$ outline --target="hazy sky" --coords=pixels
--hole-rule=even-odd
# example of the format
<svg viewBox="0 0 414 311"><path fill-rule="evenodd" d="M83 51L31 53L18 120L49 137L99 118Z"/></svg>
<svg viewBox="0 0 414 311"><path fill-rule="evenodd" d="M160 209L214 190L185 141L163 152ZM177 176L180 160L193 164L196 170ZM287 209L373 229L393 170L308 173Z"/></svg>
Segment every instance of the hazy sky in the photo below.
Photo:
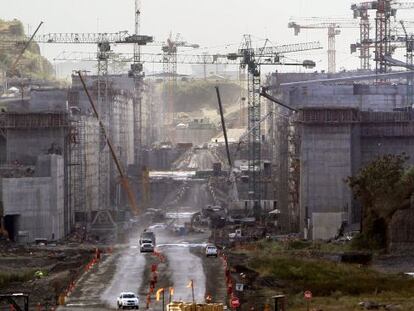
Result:
<svg viewBox="0 0 414 311"><path fill-rule="evenodd" d="M226 44L233 44L225 49L230 52L237 49L243 34L250 33L258 39L268 38L275 44L281 44L319 40L326 48L327 44L327 30L303 31L297 38L293 34L293 30L286 27L291 16L301 17L310 16L347 17L352 18L350 7L355 1L345 0L230 0L142 0L142 14L141 33L155 36L155 40L163 40L170 32L181 33L184 39L192 43L197 43L204 47L219 47L223 51ZM32 31L40 21L45 21L40 33L59 32L114 32L122 30L134 31L134 0L0 0L0 4L3 3L0 17L4 19L18 18ZM358 56L349 54L349 44L359 38L358 29L345 29L337 39L338 56L337 67L355 68L359 63ZM51 60L62 50L70 50L81 51L87 49L94 51L96 47L43 45L42 52ZM317 51L305 55L319 63L319 70L326 66L326 51ZM144 48L144 51L152 52L154 48Z"/></svg>

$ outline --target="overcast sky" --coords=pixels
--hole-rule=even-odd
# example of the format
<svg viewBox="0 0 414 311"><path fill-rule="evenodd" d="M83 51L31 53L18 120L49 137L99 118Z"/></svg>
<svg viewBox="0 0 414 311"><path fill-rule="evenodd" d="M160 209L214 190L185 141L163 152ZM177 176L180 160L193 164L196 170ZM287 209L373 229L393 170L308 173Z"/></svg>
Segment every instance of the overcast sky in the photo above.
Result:
<svg viewBox="0 0 414 311"><path fill-rule="evenodd" d="M274 44L281 44L319 40L327 48L327 30L303 31L297 38L293 34L293 30L286 27L291 16L300 17L312 16L331 17L352 17L351 5L354 1L348 0L221 0L142 0L142 14L141 33L154 36L156 40L163 40L171 33L179 32L186 41L199 44L203 47L232 51L237 50L243 34L250 33L257 39L269 38ZM41 20L45 22L39 33L60 32L114 32L122 30L133 32L134 22L134 0L0 0L6 4L2 5L1 18L6 19L19 18L32 32ZM349 44L358 40L358 29L345 29L337 39L338 56L337 67L357 68L359 61L356 54L350 55ZM73 46L54 46L44 44L41 51L51 60L62 50L71 50L78 51L87 49L94 51L95 47ZM318 62L320 70L326 68L326 51L318 51L303 55ZM146 48L150 53L152 48Z"/></svg>

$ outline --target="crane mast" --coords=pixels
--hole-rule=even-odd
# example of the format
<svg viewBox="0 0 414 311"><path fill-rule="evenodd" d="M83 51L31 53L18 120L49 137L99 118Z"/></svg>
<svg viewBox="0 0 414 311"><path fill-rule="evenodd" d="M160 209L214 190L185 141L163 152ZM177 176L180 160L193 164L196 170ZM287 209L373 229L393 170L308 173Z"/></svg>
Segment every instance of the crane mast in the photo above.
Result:
<svg viewBox="0 0 414 311"><path fill-rule="evenodd" d="M403 2L395 0L374 0L351 5L351 9L354 13L354 18L360 18L361 30L361 41L359 45L361 56L361 69L369 69L369 62L370 56L369 51L372 41L374 41L376 69L376 74L388 72L389 68L386 60L393 53L391 30L392 32L391 22L391 18L396 16L398 10L407 9L414 9L414 2ZM373 9L376 13L375 20L375 40L370 39L369 34L369 16L368 12Z"/></svg>
<svg viewBox="0 0 414 311"><path fill-rule="evenodd" d="M400 21L402 27L405 34L406 44L406 59L407 69L408 71L412 70L414 62L413 63L414 57L414 36L413 34L409 35L405 26L404 21ZM413 107L414 103L414 75L412 74L408 76L407 77L407 95L406 93L407 101L407 107Z"/></svg>
<svg viewBox="0 0 414 311"><path fill-rule="evenodd" d="M198 44L191 44L181 39L181 34L177 33L174 39L171 32L169 36L166 41L162 43L163 60L164 86L164 92L166 99L166 108L167 118L165 118L166 124L173 124L175 118L174 115L174 91L177 87L177 61L178 47L200 48Z"/></svg>

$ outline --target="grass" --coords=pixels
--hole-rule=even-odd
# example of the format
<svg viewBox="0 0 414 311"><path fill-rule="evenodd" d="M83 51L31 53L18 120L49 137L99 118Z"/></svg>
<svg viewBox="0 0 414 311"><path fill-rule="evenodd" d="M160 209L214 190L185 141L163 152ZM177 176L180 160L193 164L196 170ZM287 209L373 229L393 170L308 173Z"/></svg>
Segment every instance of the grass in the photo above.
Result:
<svg viewBox="0 0 414 311"><path fill-rule="evenodd" d="M400 305L403 310L414 310L414 279L401 275L382 274L369 268L351 264L338 263L318 258L317 251L326 252L338 252L352 250L349 245L319 244L304 242L276 242L262 241L236 252L248 255L243 264L255 271L262 277L273 279L277 282L279 288L259 286L253 294L268 297L281 292L288 295L289 307L290 311L306 310L306 305L303 298L303 292L310 289L314 296L311 307L317 310L343 311L360 310L358 303L362 301L374 301L379 303Z"/></svg>
<svg viewBox="0 0 414 311"><path fill-rule="evenodd" d="M407 278L409 277L383 275L369 269L359 267L355 265L350 265L337 263L321 260L293 257L287 255L277 256L268 256L255 256L249 263L249 267L258 272L263 276L270 276L285 283L290 292L300 292L307 289L311 289L314 294L318 296L329 296L338 291L346 295L356 295L378 293L395 290L399 288L408 293L414 293L414 280Z"/></svg>
<svg viewBox="0 0 414 311"><path fill-rule="evenodd" d="M301 240L279 241L276 242L268 240L262 240L252 245L250 245L250 249L266 250L266 252L275 253L279 254L281 252L288 251L306 251L328 253L338 253L354 251L358 250L350 243L336 243L310 242ZM249 249L249 247L246 248Z"/></svg>

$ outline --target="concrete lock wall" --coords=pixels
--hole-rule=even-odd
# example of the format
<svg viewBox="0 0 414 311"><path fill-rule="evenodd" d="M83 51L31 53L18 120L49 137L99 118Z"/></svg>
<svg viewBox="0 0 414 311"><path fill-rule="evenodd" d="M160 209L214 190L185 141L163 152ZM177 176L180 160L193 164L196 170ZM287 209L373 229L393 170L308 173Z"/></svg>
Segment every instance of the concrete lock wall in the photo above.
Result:
<svg viewBox="0 0 414 311"><path fill-rule="evenodd" d="M414 137L362 137L361 142L361 146L362 166L366 165L379 156L390 154L400 154L404 153L411 157L407 160L410 165L414 165L414 158L411 156L414 155Z"/></svg>
<svg viewBox="0 0 414 311"><path fill-rule="evenodd" d="M343 219L338 223L338 214L346 214L347 219L352 203L352 194L345 182L345 178L352 175L352 162L351 158L352 148L352 130L351 125L329 126L310 125L302 127L302 141L300 149L300 162L301 167L300 176L300 204L301 208L300 217L301 221L309 217L312 229L313 239L328 239L333 237L337 232Z"/></svg>
<svg viewBox="0 0 414 311"><path fill-rule="evenodd" d="M350 191L344 181L349 176L356 174L360 168L375 159L378 155L406 153L410 156L414 151L414 135L411 135L411 121L400 122L397 117L381 121L382 116L378 115L366 121L350 120L347 124L339 120L323 121L325 113L329 119L331 108L353 108L364 112L392 112L406 107L406 85L401 84L376 86L378 85L348 83L336 84L322 84L280 87L280 83L359 75L356 71L332 75L315 73L307 74L274 73L269 78L269 83L274 86L273 95L283 99L283 102L298 109L321 108L320 121L310 120L304 123L295 123L293 117L290 119L302 135L293 143L290 139L286 119L275 117L272 130L276 142L273 149L274 171L274 188L277 195L278 205L284 214L292 212L298 214L299 229L303 233L307 224L304 218L309 217L310 238L330 239L336 235L343 220L349 223L358 223L360 219L360 206L352 197ZM290 211L289 199L293 194L287 190L293 174L289 166L289 160L300 159L300 184L299 191L295 192L300 201L299 207ZM298 145L298 154L292 154L293 145ZM292 231L296 228L289 222L287 229ZM288 112L284 109L278 108L285 114Z"/></svg>
<svg viewBox="0 0 414 311"><path fill-rule="evenodd" d="M7 156L6 145L6 141L4 137L0 134L0 165L6 163Z"/></svg>
<svg viewBox="0 0 414 311"><path fill-rule="evenodd" d="M30 112L34 113L41 112L49 113L56 112L67 112L67 91L63 89L40 89L38 90L32 90L30 94Z"/></svg>
<svg viewBox="0 0 414 311"><path fill-rule="evenodd" d="M3 178L2 183L4 211L4 216L11 215L17 216L17 221L15 230L17 233L16 240L19 242L32 242L38 238L44 238L50 240L60 239L64 237L64 174L63 157L56 155L45 155L41 157L43 161L46 156L50 162L50 177L14 178Z"/></svg>
<svg viewBox="0 0 414 311"><path fill-rule="evenodd" d="M50 128L46 129L35 129L25 130L9 129L7 135L7 162L11 162L17 160L22 163L33 165L36 163L37 155L42 154L46 154L53 144L60 149L63 154L65 143L65 129L63 128L58 129L54 128Z"/></svg>
<svg viewBox="0 0 414 311"><path fill-rule="evenodd" d="M345 217L344 213L336 212L329 212L321 213L314 212L312 215L312 229L311 231L313 240L324 240L329 239L336 236L338 232L338 228L341 226L342 222Z"/></svg>

